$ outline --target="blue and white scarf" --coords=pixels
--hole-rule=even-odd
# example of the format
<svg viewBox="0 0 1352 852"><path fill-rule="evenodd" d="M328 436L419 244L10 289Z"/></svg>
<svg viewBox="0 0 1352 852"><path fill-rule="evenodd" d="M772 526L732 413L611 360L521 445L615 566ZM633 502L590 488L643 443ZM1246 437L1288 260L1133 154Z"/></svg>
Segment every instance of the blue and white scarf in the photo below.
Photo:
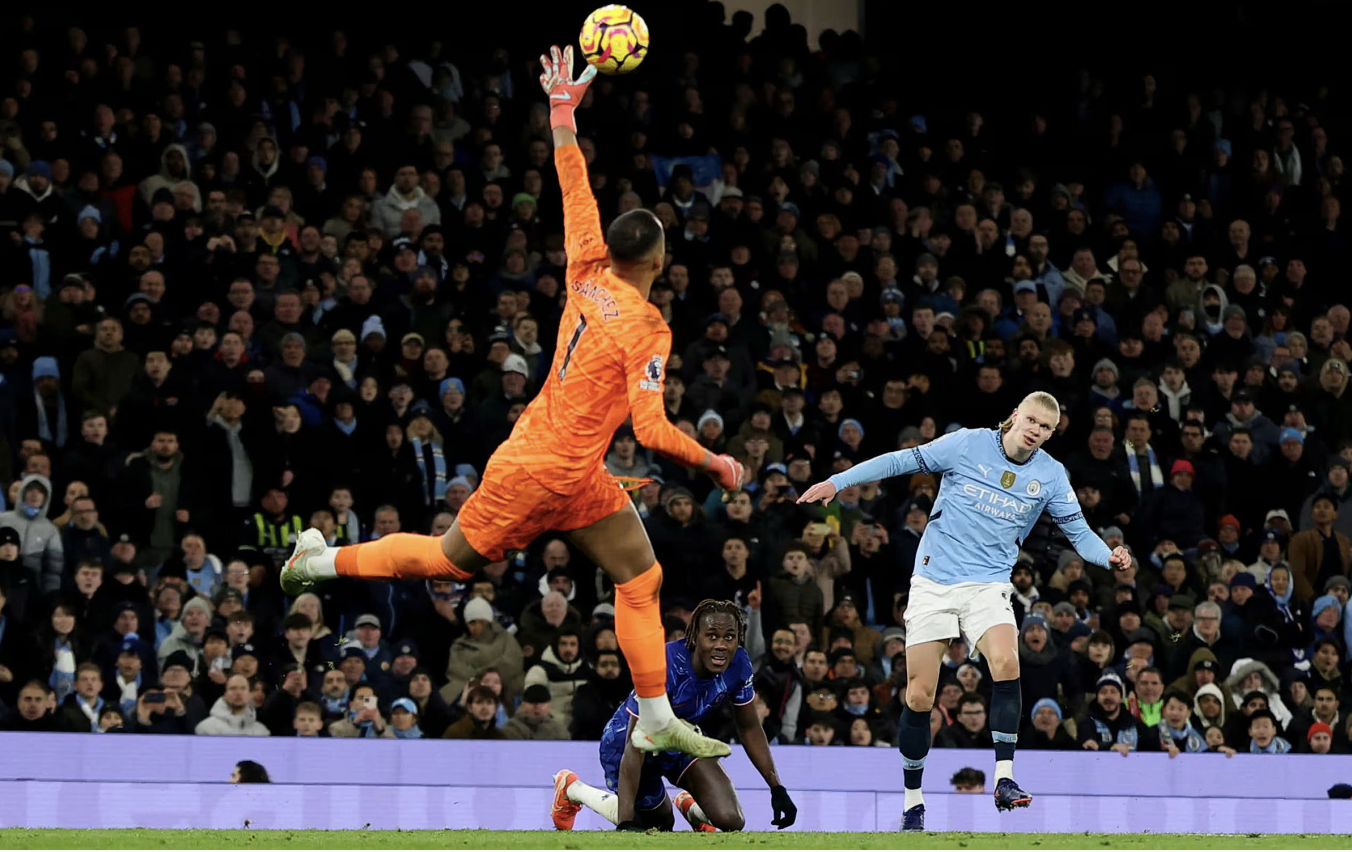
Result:
<svg viewBox="0 0 1352 852"><path fill-rule="evenodd" d="M421 739L423 734L419 726L415 725L406 730L401 730L392 726L389 727L393 731L395 738L402 739Z"/></svg>
<svg viewBox="0 0 1352 852"><path fill-rule="evenodd" d="M1186 722L1182 730L1174 730L1165 720L1161 720L1158 727L1161 737L1166 743L1172 741L1176 746L1179 739L1184 739L1185 743L1182 750L1188 753L1202 753L1208 750L1205 738L1194 729L1191 724Z"/></svg>
<svg viewBox="0 0 1352 852"><path fill-rule="evenodd" d="M65 401L59 390L56 396L57 421L55 434L51 429L45 403L39 392L35 388L33 392L37 414L38 437L60 448L64 447L67 443L69 431Z"/></svg>
<svg viewBox="0 0 1352 852"><path fill-rule="evenodd" d="M48 249L44 247L40 241L25 236L25 241L29 246L28 252L30 260L32 273L32 288L38 300L45 301L51 294L51 258Z"/></svg>
<svg viewBox="0 0 1352 852"><path fill-rule="evenodd" d="M96 696L96 703L91 704L78 694L75 696L78 707L90 721L90 732L95 733L100 732L99 722L99 718L105 705L104 699L100 696Z"/></svg>
<svg viewBox="0 0 1352 852"><path fill-rule="evenodd" d="M348 702L346 695L338 698L330 698L326 696L321 696L321 703L324 709L326 715L340 714L347 710Z"/></svg>
<svg viewBox="0 0 1352 852"><path fill-rule="evenodd" d="M155 621L155 646L157 650L163 642L170 635L177 624L176 620L161 616Z"/></svg>
<svg viewBox="0 0 1352 852"><path fill-rule="evenodd" d="M137 700L142 683L142 675L139 671L131 682L123 679L119 672L114 675L120 697L118 705L127 719L132 719L135 712Z"/></svg>
<svg viewBox="0 0 1352 852"><path fill-rule="evenodd" d="M89 266L95 266L106 260L110 261L114 259L118 256L120 249L119 244L115 239L108 244L95 248L91 254L89 260Z"/></svg>
<svg viewBox="0 0 1352 852"><path fill-rule="evenodd" d="M1290 609L1290 605L1295 584L1288 582L1288 592L1284 595L1279 595L1275 592L1272 582L1272 570L1276 568L1275 564L1269 571L1263 585L1271 596L1279 613L1286 623L1292 623L1295 619ZM1291 573L1288 567L1287 572L1289 581Z"/></svg>
<svg viewBox="0 0 1352 852"><path fill-rule="evenodd" d="M356 726L359 731L358 737L363 738L379 738L374 727L374 721L360 722L355 721L359 711L349 711L349 720Z"/></svg>
<svg viewBox="0 0 1352 852"><path fill-rule="evenodd" d="M55 661L52 672L49 678L49 685L54 690L56 703L60 704L74 689L76 666L75 656L69 642L57 638L54 645Z"/></svg>
<svg viewBox="0 0 1352 852"><path fill-rule="evenodd" d="M424 496L426 505L432 505L443 500L448 488L447 465L441 445L435 442L424 443L421 439L413 438L411 444L417 465L426 487ZM428 467L429 456L436 476L429 478Z"/></svg>
<svg viewBox="0 0 1352 852"><path fill-rule="evenodd" d="M1138 494L1142 494L1142 487L1139 457L1133 444L1129 441L1124 443L1130 475ZM1150 481L1155 489L1161 487L1165 481L1154 448L1147 444L1145 448L1148 459Z"/></svg>
<svg viewBox="0 0 1352 852"><path fill-rule="evenodd" d="M1134 724L1127 725L1118 731L1115 737L1107 724L1097 718L1091 717L1097 731L1099 741L1127 745L1132 752L1138 750L1139 737L1138 730Z"/></svg>
<svg viewBox="0 0 1352 852"><path fill-rule="evenodd" d="M1259 747L1256 742L1251 739L1250 744L1249 753L1254 754L1284 754L1289 753L1292 749L1290 743L1283 738L1278 736L1273 738L1267 747Z"/></svg>

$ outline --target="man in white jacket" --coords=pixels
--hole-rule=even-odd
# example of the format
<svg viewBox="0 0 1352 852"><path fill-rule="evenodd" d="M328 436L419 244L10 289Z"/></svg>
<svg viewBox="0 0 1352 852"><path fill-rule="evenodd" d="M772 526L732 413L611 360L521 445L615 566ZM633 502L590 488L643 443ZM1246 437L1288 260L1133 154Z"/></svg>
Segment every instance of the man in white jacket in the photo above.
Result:
<svg viewBox="0 0 1352 852"><path fill-rule="evenodd" d="M384 197L376 201L371 212L371 224L384 231L387 237L392 239L401 233L401 219L405 211L416 208L421 215L423 226L441 224L440 210L434 199L430 198L419 185L419 175L414 165L404 165L396 171L393 184Z"/></svg>
<svg viewBox="0 0 1352 852"><path fill-rule="evenodd" d="M255 711L251 704L251 695L248 679L241 675L233 675L227 680L224 694L214 704L208 717L198 724L195 730L196 735L213 736L270 736L269 729L257 720Z"/></svg>
<svg viewBox="0 0 1352 852"><path fill-rule="evenodd" d="M48 517L52 490L50 480L39 474L30 474L23 478L20 489L18 503L14 510L0 513L0 525L15 529L20 537L20 558L30 574L35 596L60 590L64 572L65 559L62 539L58 530Z"/></svg>

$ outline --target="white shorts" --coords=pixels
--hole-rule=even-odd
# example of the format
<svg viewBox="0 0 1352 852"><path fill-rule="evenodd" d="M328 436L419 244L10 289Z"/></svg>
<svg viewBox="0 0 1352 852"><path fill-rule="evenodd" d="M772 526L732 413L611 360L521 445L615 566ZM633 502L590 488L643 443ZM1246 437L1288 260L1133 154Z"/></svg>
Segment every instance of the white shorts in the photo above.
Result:
<svg viewBox="0 0 1352 852"><path fill-rule="evenodd" d="M950 585L944 585L920 576L913 576L905 619L907 647L933 641L947 641L964 635L973 648L988 629L1001 624L1016 626L1011 600L1012 588L1009 582L967 582Z"/></svg>

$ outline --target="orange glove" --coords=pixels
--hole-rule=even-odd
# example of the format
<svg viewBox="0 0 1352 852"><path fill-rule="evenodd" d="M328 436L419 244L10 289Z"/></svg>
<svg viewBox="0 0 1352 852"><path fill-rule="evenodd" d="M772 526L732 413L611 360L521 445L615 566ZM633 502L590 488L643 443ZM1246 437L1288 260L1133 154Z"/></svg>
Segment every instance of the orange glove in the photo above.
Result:
<svg viewBox="0 0 1352 852"><path fill-rule="evenodd" d="M740 490L743 483L743 465L731 456L724 454L712 457L705 471L725 492L734 492Z"/></svg>
<svg viewBox="0 0 1352 852"><path fill-rule="evenodd" d="M558 46L552 46L548 57L542 55L540 59L543 69L540 80L543 89L550 99L550 128L567 127L576 133L575 110L580 104L587 88L596 75L596 68L589 64L575 81L572 76L573 54L571 45L561 50Z"/></svg>

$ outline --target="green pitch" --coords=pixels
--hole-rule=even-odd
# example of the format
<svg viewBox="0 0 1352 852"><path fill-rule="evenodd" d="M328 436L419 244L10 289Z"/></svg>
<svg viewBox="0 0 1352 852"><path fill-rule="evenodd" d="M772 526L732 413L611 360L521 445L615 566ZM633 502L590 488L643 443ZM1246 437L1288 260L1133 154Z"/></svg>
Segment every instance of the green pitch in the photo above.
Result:
<svg viewBox="0 0 1352 852"><path fill-rule="evenodd" d="M403 832L355 831L145 830L50 830L0 829L0 848L119 849L248 849L252 848L299 849L667 849L705 848L812 849L1095 849L1351 849L1352 835L1214 835L1158 834L1103 835L1079 834L928 833L916 836L888 833L751 832L713 835L684 832L645 835L590 831L565 833L541 831L419 831Z"/></svg>

